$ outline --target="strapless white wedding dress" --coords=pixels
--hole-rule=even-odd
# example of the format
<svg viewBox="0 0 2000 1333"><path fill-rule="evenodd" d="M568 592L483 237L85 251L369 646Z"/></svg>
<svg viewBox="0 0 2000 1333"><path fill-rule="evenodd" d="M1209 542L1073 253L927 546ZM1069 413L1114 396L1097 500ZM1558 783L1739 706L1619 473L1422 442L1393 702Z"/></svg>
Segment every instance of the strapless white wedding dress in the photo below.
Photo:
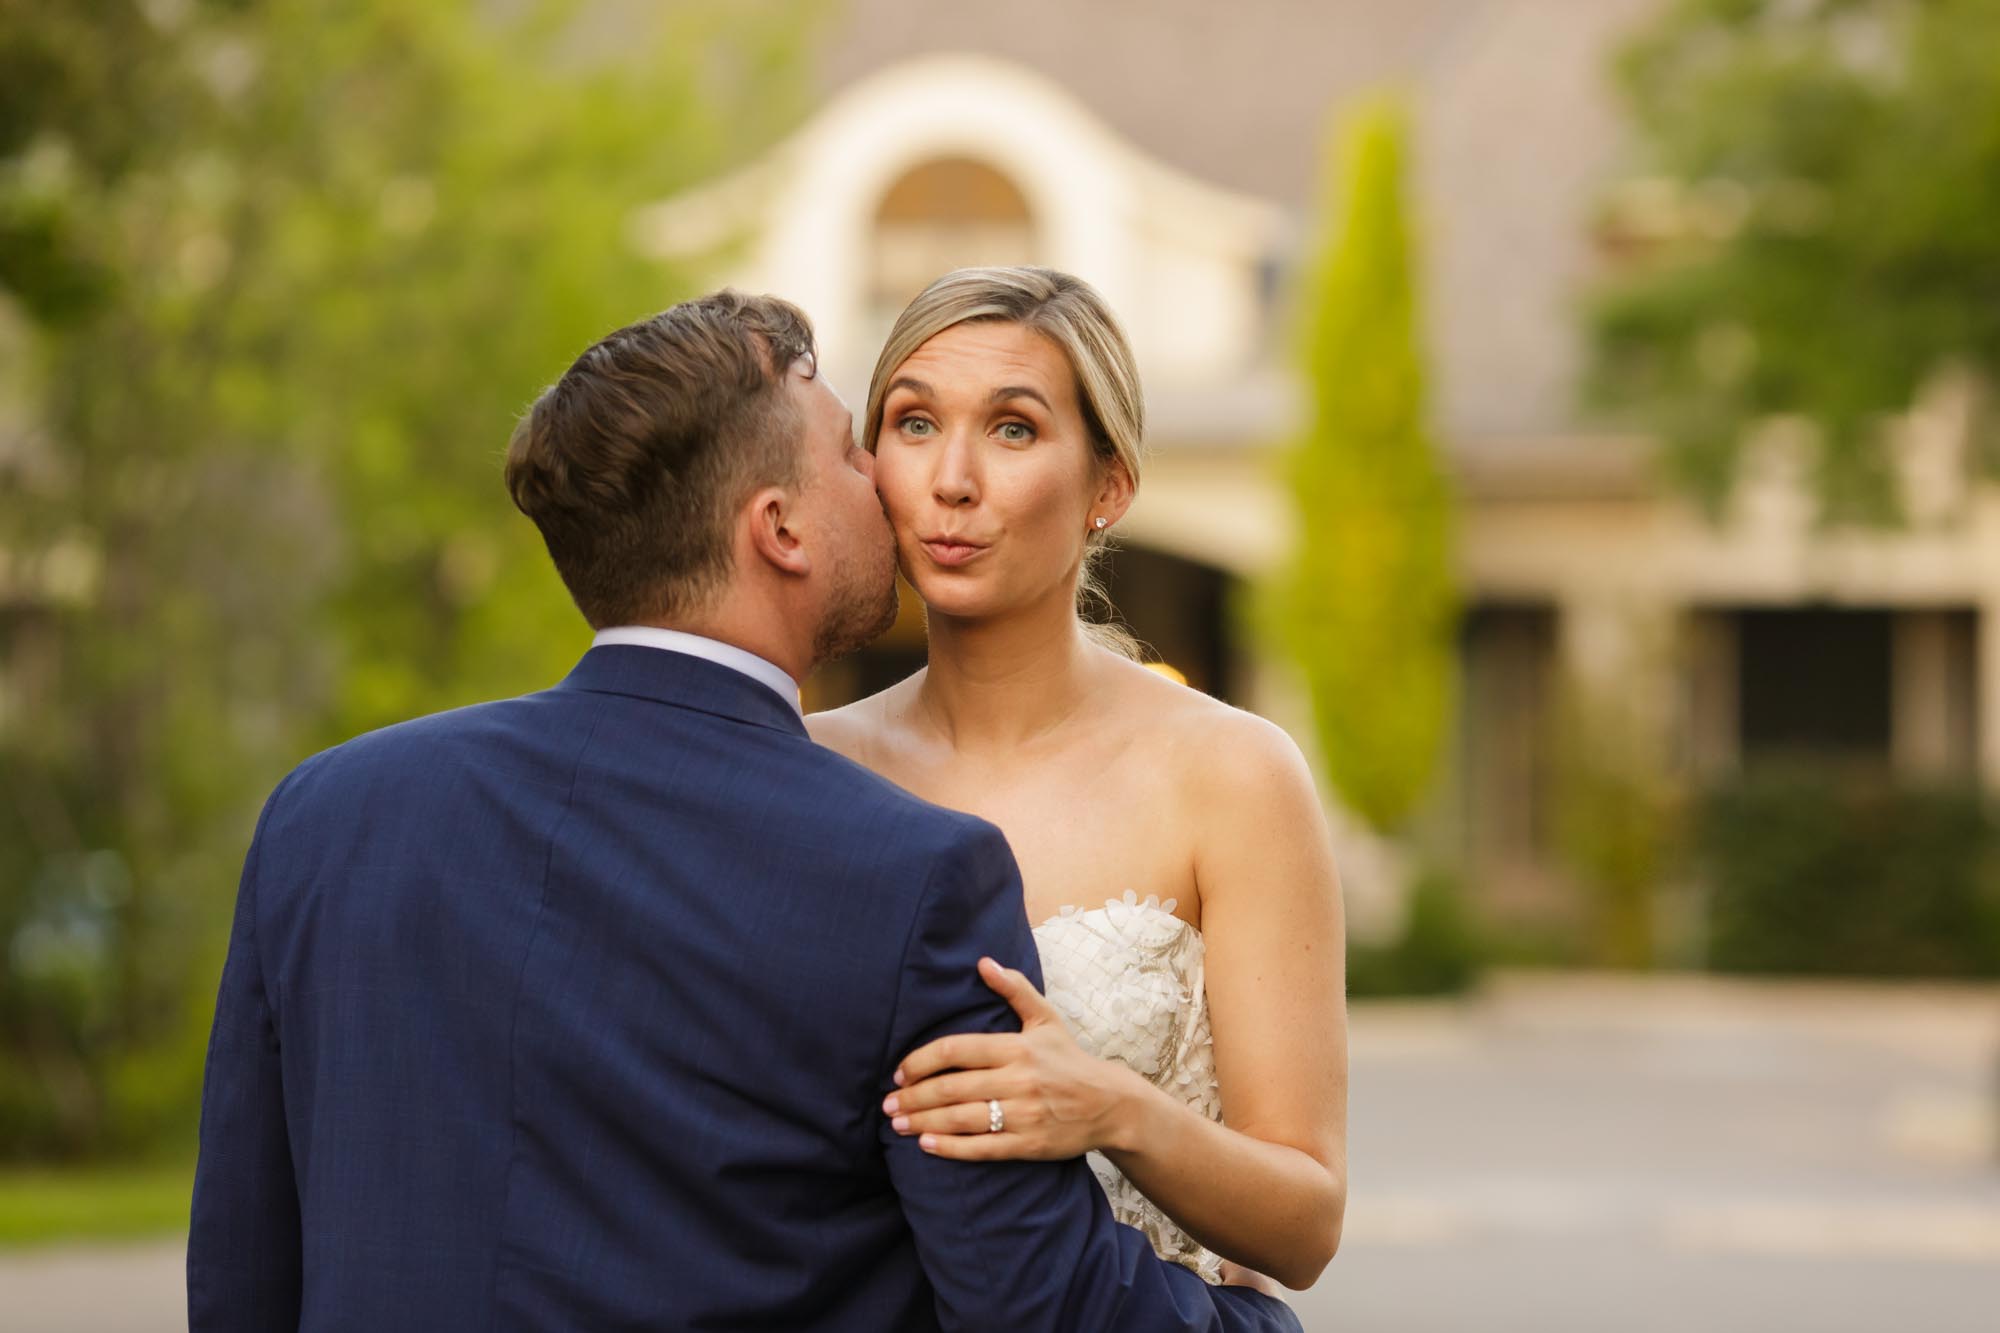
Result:
<svg viewBox="0 0 2000 1333"><path fill-rule="evenodd" d="M1084 1050L1123 1063L1210 1120L1221 1121L1221 1107L1204 984L1204 941L1200 931L1172 913L1176 900L1143 899L1131 891L1094 909L1065 908L1033 930L1046 982L1046 994ZM1099 1152L1086 1158L1108 1197L1116 1219L1144 1232L1161 1258L1187 1266L1211 1284L1220 1282L1221 1257L1199 1245L1155 1206Z"/></svg>

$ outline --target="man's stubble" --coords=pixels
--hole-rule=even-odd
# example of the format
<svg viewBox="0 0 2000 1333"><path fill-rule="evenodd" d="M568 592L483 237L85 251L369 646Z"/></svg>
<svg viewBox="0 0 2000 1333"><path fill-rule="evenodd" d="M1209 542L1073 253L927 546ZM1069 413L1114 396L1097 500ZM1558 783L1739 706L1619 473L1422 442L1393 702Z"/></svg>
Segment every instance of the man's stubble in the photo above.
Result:
<svg viewBox="0 0 2000 1333"><path fill-rule="evenodd" d="M884 517L883 540L870 546L863 556L837 569L835 585L814 641L815 666L847 656L874 641L895 622L899 609L894 540Z"/></svg>

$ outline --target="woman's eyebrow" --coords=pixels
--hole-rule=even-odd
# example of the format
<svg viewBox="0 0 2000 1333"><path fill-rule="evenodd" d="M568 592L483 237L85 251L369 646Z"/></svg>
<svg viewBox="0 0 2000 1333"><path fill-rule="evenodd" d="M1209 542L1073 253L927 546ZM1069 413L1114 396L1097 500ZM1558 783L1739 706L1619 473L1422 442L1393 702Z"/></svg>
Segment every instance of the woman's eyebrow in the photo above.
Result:
<svg viewBox="0 0 2000 1333"><path fill-rule="evenodd" d="M885 390L885 394L893 392L899 388L908 390L922 396L934 396L934 388L925 382L908 377L897 377L890 382Z"/></svg>
<svg viewBox="0 0 2000 1333"><path fill-rule="evenodd" d="M993 390L989 398L989 403L996 404L1016 398L1028 398L1040 403L1045 410L1053 413L1053 407L1042 393L1032 387L1024 386L1007 386Z"/></svg>

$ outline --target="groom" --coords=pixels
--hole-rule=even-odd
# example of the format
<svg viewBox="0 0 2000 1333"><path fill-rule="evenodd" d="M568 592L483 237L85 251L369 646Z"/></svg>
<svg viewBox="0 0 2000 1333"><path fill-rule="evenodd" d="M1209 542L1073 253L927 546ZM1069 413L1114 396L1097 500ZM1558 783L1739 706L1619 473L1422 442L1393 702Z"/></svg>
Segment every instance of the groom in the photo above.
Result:
<svg viewBox="0 0 2000 1333"><path fill-rule="evenodd" d="M885 629L895 612L892 540L846 408L816 373L810 327L786 302L721 292L614 333L587 350L535 406L510 445L506 480L598 638L569 677L544 692L422 719L358 738L299 766L268 800L246 862L209 1053L188 1259L190 1328L206 1330L906 1329L1297 1330L1281 1302L1158 1262L1141 1234L1117 1224L1084 1162L976 1164L928 1157L877 1112L897 1058L940 1034L1016 1026L974 967L987 954L1040 978L1014 859L995 828L924 803L807 740L795 681Z"/></svg>

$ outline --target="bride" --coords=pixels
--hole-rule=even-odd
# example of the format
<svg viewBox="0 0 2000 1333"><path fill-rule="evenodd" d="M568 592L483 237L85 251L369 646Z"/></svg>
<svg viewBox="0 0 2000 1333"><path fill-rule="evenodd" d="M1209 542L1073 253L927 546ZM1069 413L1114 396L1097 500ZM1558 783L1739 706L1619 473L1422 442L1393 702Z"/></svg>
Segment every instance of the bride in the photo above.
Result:
<svg viewBox="0 0 2000 1333"><path fill-rule="evenodd" d="M1328 834L1304 761L1281 729L1140 667L1109 631L1084 623L1076 609L1093 561L1133 500L1140 473L1142 393L1126 338L1094 289L1046 268L961 269L936 281L899 316L873 373L863 428L902 570L927 606L928 666L884 692L808 720L815 738L935 803L978 814L1004 831L1019 863L1049 993L1044 999L1023 975L982 959L982 975L1023 1017L1022 1034L950 1036L904 1056L883 1112L928 1152L959 1159L1090 1157L1120 1220L1141 1228L1159 1253L1214 1281L1311 1286L1338 1248L1345 1200L1346 1053L1343 920Z"/></svg>

